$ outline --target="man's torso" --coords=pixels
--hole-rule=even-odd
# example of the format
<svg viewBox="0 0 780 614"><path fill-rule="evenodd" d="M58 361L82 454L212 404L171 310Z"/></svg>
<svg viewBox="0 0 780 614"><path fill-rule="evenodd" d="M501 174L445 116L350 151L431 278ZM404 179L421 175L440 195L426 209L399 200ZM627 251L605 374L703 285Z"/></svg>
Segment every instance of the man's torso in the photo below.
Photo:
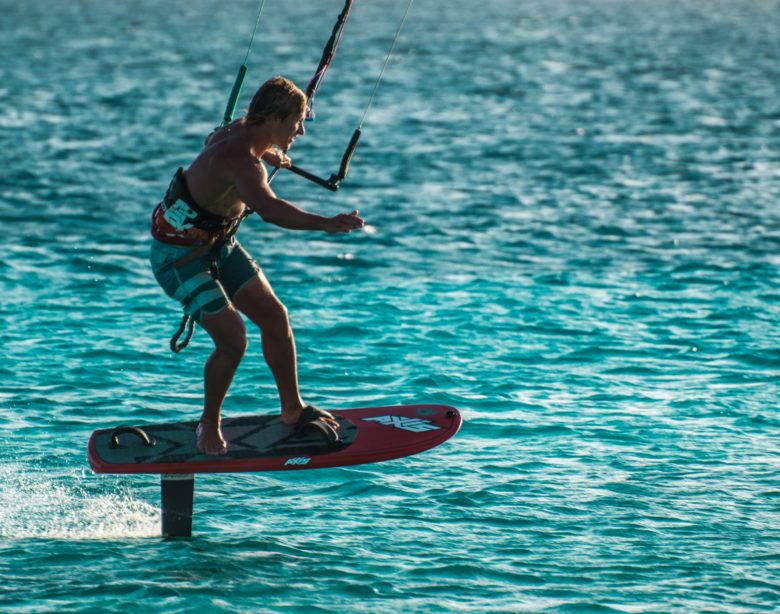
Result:
<svg viewBox="0 0 780 614"><path fill-rule="evenodd" d="M160 241L183 245L207 243L220 225L227 226L229 221L240 219L247 207L239 196L235 186L235 172L239 165L255 165L266 175L261 162L252 156L246 143L242 140L235 124L218 129L208 138L208 144L177 181L184 183L175 189L176 176L172 182L165 199L155 208L152 218L152 235ZM187 196L182 198L180 192Z"/></svg>

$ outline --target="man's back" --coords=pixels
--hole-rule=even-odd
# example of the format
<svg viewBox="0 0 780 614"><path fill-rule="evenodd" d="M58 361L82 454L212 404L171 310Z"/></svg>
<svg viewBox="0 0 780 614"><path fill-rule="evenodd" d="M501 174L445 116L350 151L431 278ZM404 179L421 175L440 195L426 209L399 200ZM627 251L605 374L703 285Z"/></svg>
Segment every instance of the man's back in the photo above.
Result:
<svg viewBox="0 0 780 614"><path fill-rule="evenodd" d="M235 186L235 177L240 167L249 167L265 181L267 175L262 163L251 152L251 148L238 126L238 121L232 124L218 129L210 135L205 148L195 159L186 172L186 180L193 198L200 207L216 215L229 218L240 217L246 206L239 196Z"/></svg>

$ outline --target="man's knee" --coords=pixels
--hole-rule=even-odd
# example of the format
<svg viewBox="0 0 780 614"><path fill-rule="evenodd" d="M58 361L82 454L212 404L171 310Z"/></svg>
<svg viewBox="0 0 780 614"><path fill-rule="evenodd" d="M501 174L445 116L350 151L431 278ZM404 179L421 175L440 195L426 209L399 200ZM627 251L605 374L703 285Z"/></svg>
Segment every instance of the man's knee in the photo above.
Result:
<svg viewBox="0 0 780 614"><path fill-rule="evenodd" d="M289 334L289 318L287 309L274 293L270 286L264 277L257 277L240 290L234 298L234 305L265 333L276 334L280 333Z"/></svg>
<svg viewBox="0 0 780 614"><path fill-rule="evenodd" d="M257 323L263 332L278 333L284 332L286 334L290 327L289 322L289 317L287 308L280 301L275 301L264 308Z"/></svg>
<svg viewBox="0 0 780 614"><path fill-rule="evenodd" d="M215 344L218 353L238 363L246 352L248 345L246 330L243 320L235 310L229 308L211 316L204 316L203 325L209 333Z"/></svg>
<svg viewBox="0 0 780 614"><path fill-rule="evenodd" d="M228 334L221 337L215 340L216 347L217 351L229 358L237 363L242 359L248 348L248 341L245 329L242 325L241 330L232 331Z"/></svg>

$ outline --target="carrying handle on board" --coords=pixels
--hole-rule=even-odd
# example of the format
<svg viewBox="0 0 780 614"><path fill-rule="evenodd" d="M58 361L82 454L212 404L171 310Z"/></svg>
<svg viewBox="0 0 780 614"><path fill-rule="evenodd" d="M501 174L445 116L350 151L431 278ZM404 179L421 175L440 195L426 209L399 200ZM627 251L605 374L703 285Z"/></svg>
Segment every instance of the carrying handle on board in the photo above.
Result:
<svg viewBox="0 0 780 614"><path fill-rule="evenodd" d="M120 447L119 439L119 435L124 434L133 434L140 438L146 447L151 447L156 445L156 440L148 436L141 428L132 426L121 426L114 429L111 433L109 446L112 450Z"/></svg>

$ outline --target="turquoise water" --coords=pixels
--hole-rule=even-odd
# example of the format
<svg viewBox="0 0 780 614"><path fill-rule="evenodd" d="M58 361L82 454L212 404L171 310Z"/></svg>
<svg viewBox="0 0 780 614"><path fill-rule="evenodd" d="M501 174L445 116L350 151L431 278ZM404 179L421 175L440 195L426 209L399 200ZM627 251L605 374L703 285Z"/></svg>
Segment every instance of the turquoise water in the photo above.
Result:
<svg viewBox="0 0 780 614"><path fill-rule="evenodd" d="M707 0L426 2L417 0L380 89L347 183L334 196L286 173L273 183L279 195L320 213L360 210L370 227L349 237L289 232L250 218L239 233L290 310L298 344L304 398L328 408L418 402L448 403L461 408L466 423L455 439L425 454L377 465L286 473L198 476L192 540L160 542L157 477L92 475L86 463L86 443L91 430L118 424L193 419L199 411L201 368L210 347L203 330L179 357L166 349L180 313L156 285L147 264L149 215L177 166L190 161L221 112L251 31L256 2L13 2L1 0L0 45L0 209L4 225L0 361L0 611L123 611L294 612L768 611L780 609L780 421L777 417L780 321L780 1ZM404 8L403 2L357 1L335 63L319 95L317 121L291 153L302 166L330 174L363 108ZM274 73L307 82L341 3L269 0L250 61L247 90ZM225 406L226 415L276 411L275 390L255 335Z"/></svg>

